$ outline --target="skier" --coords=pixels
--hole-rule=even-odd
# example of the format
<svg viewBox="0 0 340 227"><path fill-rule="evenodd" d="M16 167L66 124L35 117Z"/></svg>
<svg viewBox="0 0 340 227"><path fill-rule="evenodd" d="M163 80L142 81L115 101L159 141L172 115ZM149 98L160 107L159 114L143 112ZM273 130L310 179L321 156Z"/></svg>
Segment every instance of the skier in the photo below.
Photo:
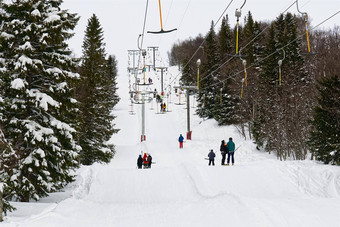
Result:
<svg viewBox="0 0 340 227"><path fill-rule="evenodd" d="M148 168L149 163L149 159L147 153L144 153L143 160L143 164L144 168Z"/></svg>
<svg viewBox="0 0 340 227"><path fill-rule="evenodd" d="M137 165L138 169L141 169L142 167L143 162L143 158L142 158L141 154L140 154L137 160Z"/></svg>
<svg viewBox="0 0 340 227"><path fill-rule="evenodd" d="M224 140L222 140L221 143L220 149L222 157L221 164L221 165L225 165L226 154L228 151L227 146Z"/></svg>
<svg viewBox="0 0 340 227"><path fill-rule="evenodd" d="M183 148L183 144L184 138L181 133L178 140L179 142L179 148Z"/></svg>
<svg viewBox="0 0 340 227"><path fill-rule="evenodd" d="M234 141L233 143L231 136L229 139L229 142L227 143L228 155L227 165L229 165L230 160L230 156L232 159L232 165L234 165L234 156L235 146Z"/></svg>
<svg viewBox="0 0 340 227"><path fill-rule="evenodd" d="M149 161L148 168L151 168L152 161L152 157L149 153L148 155Z"/></svg>
<svg viewBox="0 0 340 227"><path fill-rule="evenodd" d="M209 159L209 166L210 166L212 162L213 167L215 164L214 163L214 159L216 155L215 154L212 149L211 149L208 155Z"/></svg>
<svg viewBox="0 0 340 227"><path fill-rule="evenodd" d="M163 112L167 111L166 110L166 105L164 101L163 106Z"/></svg>

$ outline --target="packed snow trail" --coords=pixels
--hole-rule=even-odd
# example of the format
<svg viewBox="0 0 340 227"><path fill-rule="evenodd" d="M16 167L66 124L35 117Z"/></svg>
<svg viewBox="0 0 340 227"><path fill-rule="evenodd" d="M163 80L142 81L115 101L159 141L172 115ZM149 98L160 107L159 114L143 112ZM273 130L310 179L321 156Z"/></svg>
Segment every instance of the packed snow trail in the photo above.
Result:
<svg viewBox="0 0 340 227"><path fill-rule="evenodd" d="M173 94L172 101L169 105L170 112L163 114L157 114L157 102L152 104L154 110L150 110L152 103L146 104L146 141L140 143L141 129L141 105L134 105L135 115L128 114L131 108L127 88L127 77L119 77L119 91L121 100L114 111L116 128L121 128L120 132L112 137L117 151L112 162L106 165L97 164L82 167L78 172L77 180L66 188L64 192L54 193L36 203L13 203L18 209L7 216L2 226L35 227L39 226L56 227L64 226L68 227L117 226L122 227L141 226L170 227L177 226L194 227L218 226L276 226L280 227L295 226L317 227L322 226L340 226L340 167L324 165L311 161L293 161L279 162L275 157L256 150L252 141L244 140L233 126L219 127L214 120L201 120L195 113L195 109L191 109L191 127L193 132L191 141L185 141L183 149L179 149L178 138L180 133L186 137L186 105L174 105L178 98ZM235 166L221 166L219 148L222 139L227 140L232 136L238 148L235 154ZM136 169L137 158L141 151L150 153L156 163L149 169ZM207 155L211 148L216 152L215 166L208 166ZM157 79L153 78L158 89Z"/></svg>

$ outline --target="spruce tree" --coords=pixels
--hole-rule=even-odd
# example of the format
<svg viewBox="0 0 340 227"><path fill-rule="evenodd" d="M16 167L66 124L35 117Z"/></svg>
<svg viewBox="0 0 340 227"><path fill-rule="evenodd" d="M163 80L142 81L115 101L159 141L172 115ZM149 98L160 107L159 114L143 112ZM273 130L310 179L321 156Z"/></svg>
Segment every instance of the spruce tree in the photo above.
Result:
<svg viewBox="0 0 340 227"><path fill-rule="evenodd" d="M83 53L80 71L81 81L77 88L77 97L81 103L80 108L82 115L82 119L80 127L80 144L82 148L80 155L80 162L85 165L90 165L96 162L101 162L108 163L113 156L114 152L114 145L106 143L116 131L113 127L112 123L114 116L110 113L117 100L113 97L111 88L114 87L115 80L111 78L115 73L115 60L107 61L106 56L103 39L103 30L96 15L93 15L88 21L83 44Z"/></svg>
<svg viewBox="0 0 340 227"><path fill-rule="evenodd" d="M115 56L114 55L110 55L107 60L108 68L109 83L107 83L109 87L107 89L109 92L110 93L108 99L109 97L112 103L111 105L112 107L114 106L118 103L120 99L117 92L118 91L117 82L118 71L117 66L117 61Z"/></svg>
<svg viewBox="0 0 340 227"><path fill-rule="evenodd" d="M221 24L220 32L218 34L219 48L220 56L225 58L226 54L231 54L233 50L233 34L230 27L228 16L224 17L223 18Z"/></svg>
<svg viewBox="0 0 340 227"><path fill-rule="evenodd" d="M314 127L310 133L309 142L309 146L316 159L328 164L340 165L340 111L340 76L332 76L334 77L322 79L319 83L318 89L319 93L318 104L315 108L312 121L311 122Z"/></svg>
<svg viewBox="0 0 340 227"><path fill-rule="evenodd" d="M204 49L206 57L206 61L202 65L202 71L200 79L200 88L198 98L198 107L197 112L199 116L204 117L213 118L214 106L215 108L218 87L217 83L220 76L218 68L218 64L220 61L220 56L218 52L217 39L216 34L214 30L214 23L212 22L210 29L207 35L205 44Z"/></svg>
<svg viewBox="0 0 340 227"><path fill-rule="evenodd" d="M15 1L11 3L3 3L3 9L5 13L3 18L0 39L4 40L1 44L1 60L3 67L0 72L2 96L0 102L0 122L2 126L4 138L11 147L0 154L3 165L7 166L6 173L10 178L6 183L5 198L28 202L31 198L37 200L48 193L60 189L73 180L73 175L69 172L78 166L77 157L79 150L76 140L76 102L70 85L79 75L74 72L76 62L70 57L71 53L65 41L73 35L68 31L74 29L79 17L60 8L62 1L54 0L29 0L25 1Z"/></svg>
<svg viewBox="0 0 340 227"><path fill-rule="evenodd" d="M259 97L257 101L257 110L253 121L253 125L252 132L257 145L260 146L266 144L266 149L268 150L272 149L272 138L277 136L272 134L275 132L269 133L268 129L273 121L273 108L275 104L275 91L274 87L276 79L277 60L275 55L270 55L276 51L276 43L275 38L276 36L275 27L273 23L270 26L268 33L268 37L265 49L261 58L266 60L263 60L258 82L258 93Z"/></svg>
<svg viewBox="0 0 340 227"><path fill-rule="evenodd" d="M182 64L182 65L186 67L182 67L182 71L181 82L185 85L194 85L196 83L197 79L197 75L196 68L194 68L192 63L187 64L189 60L189 58L184 58Z"/></svg>

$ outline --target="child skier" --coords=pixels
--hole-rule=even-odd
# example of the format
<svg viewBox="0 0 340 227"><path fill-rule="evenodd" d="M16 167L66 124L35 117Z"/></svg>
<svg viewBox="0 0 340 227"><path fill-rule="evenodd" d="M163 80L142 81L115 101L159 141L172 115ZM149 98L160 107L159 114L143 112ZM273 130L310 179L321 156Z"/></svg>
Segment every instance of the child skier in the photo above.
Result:
<svg viewBox="0 0 340 227"><path fill-rule="evenodd" d="M179 142L179 148L183 148L183 144L184 138L181 133L180 136L178 140Z"/></svg>
<svg viewBox="0 0 340 227"><path fill-rule="evenodd" d="M214 163L214 159L216 155L215 154L212 149L211 149L208 155L209 159L209 166L210 166L212 162L213 167L215 164Z"/></svg>

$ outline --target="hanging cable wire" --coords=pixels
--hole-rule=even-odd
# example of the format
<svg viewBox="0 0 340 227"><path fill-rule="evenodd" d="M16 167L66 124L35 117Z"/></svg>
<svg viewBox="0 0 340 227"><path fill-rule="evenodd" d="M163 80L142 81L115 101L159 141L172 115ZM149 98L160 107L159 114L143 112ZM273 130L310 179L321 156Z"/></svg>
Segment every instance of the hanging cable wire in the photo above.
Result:
<svg viewBox="0 0 340 227"><path fill-rule="evenodd" d="M212 75L221 68L231 61L234 57L235 56L231 57L228 60L222 64L217 68L211 72L209 72L210 70L204 75L200 81L201 82L206 79L208 78L208 76ZM243 48L240 48L240 52L245 49L248 45L255 41L256 39L257 38L269 28L270 28L271 24L268 24L265 28L250 41L249 42L248 41L249 39L245 42L248 42L247 44L241 47ZM296 2L296 0L294 0L292 4L291 4L281 13L279 14L282 14L288 11ZM221 60L221 62L228 57L228 55Z"/></svg>
<svg viewBox="0 0 340 227"><path fill-rule="evenodd" d="M143 25L142 34L140 34L137 43L138 41L138 44L137 45L140 51L139 52L137 64L137 70L135 70L135 78L137 78L138 70L140 66L141 61L142 53L144 38L146 22L148 10L148 4L149 0L146 0L146 6L145 10L144 19ZM139 43L139 39L141 36L141 42Z"/></svg>
<svg viewBox="0 0 340 227"><path fill-rule="evenodd" d="M145 13L143 26L142 35L141 48L142 50L143 45L145 30L146 23L148 8L148 4L149 0L147 0L146 4Z"/></svg>
<svg viewBox="0 0 340 227"><path fill-rule="evenodd" d="M208 36L207 34L205 38L202 42L191 57L188 61L183 68L184 68L188 65L198 52L205 42ZM219 21L220 21L224 14L228 9L233 1L234 0L231 0L220 16L216 23L214 24L213 28L215 28ZM176 77L171 81L170 82L168 86L174 82L178 77L181 73L178 73Z"/></svg>
<svg viewBox="0 0 340 227"><path fill-rule="evenodd" d="M185 17L185 15L186 15L191 2L191 0L189 0L183 15L180 22L179 26L178 27L177 25L178 29L175 34L174 41L177 37L178 31L179 31Z"/></svg>
<svg viewBox="0 0 340 227"><path fill-rule="evenodd" d="M288 46L292 43L296 41L305 35L304 33L300 35L295 39L291 41L284 46L279 49L268 55L262 59L256 62L255 62L251 65L246 68L247 69L254 67L257 64L263 61L280 51ZM338 14L340 13L340 11L338 11L317 25L310 29L310 30L314 30L329 20L334 17ZM203 91L209 88L217 85L223 82L224 82L229 79L229 77L225 79L210 85L200 90L204 90ZM244 70L242 70L234 74L234 77L244 72Z"/></svg>

